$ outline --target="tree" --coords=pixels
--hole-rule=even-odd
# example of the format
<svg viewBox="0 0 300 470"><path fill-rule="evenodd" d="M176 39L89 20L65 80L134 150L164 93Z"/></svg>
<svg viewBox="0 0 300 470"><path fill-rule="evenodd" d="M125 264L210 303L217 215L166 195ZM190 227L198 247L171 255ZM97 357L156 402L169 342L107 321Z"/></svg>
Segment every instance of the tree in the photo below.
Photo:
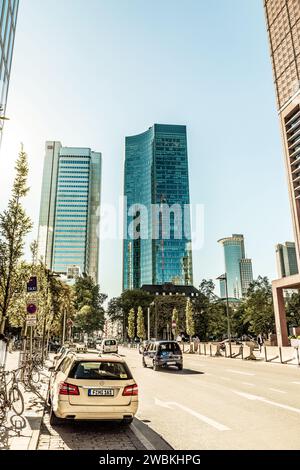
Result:
<svg viewBox="0 0 300 470"><path fill-rule="evenodd" d="M190 299L188 298L186 306L186 331L190 338L190 342L191 341L191 337L195 335L194 313L193 306Z"/></svg>
<svg viewBox="0 0 300 470"><path fill-rule="evenodd" d="M131 308L129 312L128 319L128 335L131 340L135 337L135 312L133 308Z"/></svg>
<svg viewBox="0 0 300 470"><path fill-rule="evenodd" d="M27 194L29 190L27 186L28 167L27 156L22 147L17 160L15 169L16 173L13 185L11 197L8 204L8 208L0 215L0 308L1 324L0 333L4 331L6 320L10 306L17 297L17 293L21 281L18 266L23 255L24 249L25 238L32 228L32 224L22 205L22 200Z"/></svg>
<svg viewBox="0 0 300 470"><path fill-rule="evenodd" d="M172 322L175 322L177 326L173 327L172 326L173 334L175 338L176 339L179 333L179 320L178 311L175 306L173 309L172 316Z"/></svg>
<svg viewBox="0 0 300 470"><path fill-rule="evenodd" d="M91 333L98 330L103 329L104 323L104 317L105 313L103 304L107 297L106 295L100 292L100 286L95 284L92 278L89 276L84 275L84 276L77 278L75 284L75 300L74 302L77 313L75 317L75 327L82 332Z"/></svg>
<svg viewBox="0 0 300 470"><path fill-rule="evenodd" d="M259 278L251 283L247 293L245 311L243 318L243 322L249 324L249 332L257 335L261 333L269 334L275 330L275 321L273 304L272 287L267 277L263 277L259 276Z"/></svg>
<svg viewBox="0 0 300 470"><path fill-rule="evenodd" d="M142 340L146 338L146 334L144 322L144 318L143 311L141 306L138 307L137 320L137 336Z"/></svg>
<svg viewBox="0 0 300 470"><path fill-rule="evenodd" d="M300 293L298 292L293 292L290 297L287 298L286 307L286 312L287 322L290 327L295 327L300 325Z"/></svg>

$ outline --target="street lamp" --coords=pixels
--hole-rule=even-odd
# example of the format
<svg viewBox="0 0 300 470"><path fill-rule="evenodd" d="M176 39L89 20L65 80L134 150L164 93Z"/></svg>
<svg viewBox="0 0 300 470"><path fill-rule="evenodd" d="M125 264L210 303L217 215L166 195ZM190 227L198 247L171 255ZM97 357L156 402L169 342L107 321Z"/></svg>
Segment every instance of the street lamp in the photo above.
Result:
<svg viewBox="0 0 300 470"><path fill-rule="evenodd" d="M229 306L228 291L227 274L225 273L223 274L216 279L219 280L225 281L225 286L226 300L226 304L227 324L227 332L229 343L230 358L231 357L232 357L231 338L231 329L229 311Z"/></svg>

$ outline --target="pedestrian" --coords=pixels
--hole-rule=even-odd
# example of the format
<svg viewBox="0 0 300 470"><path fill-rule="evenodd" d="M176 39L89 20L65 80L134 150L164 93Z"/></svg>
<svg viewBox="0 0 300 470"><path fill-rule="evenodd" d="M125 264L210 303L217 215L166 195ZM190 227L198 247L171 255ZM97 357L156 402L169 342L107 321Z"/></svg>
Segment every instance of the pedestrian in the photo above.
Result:
<svg viewBox="0 0 300 470"><path fill-rule="evenodd" d="M7 338L1 332L0 337L0 367L4 367L5 366L7 349Z"/></svg>
<svg viewBox="0 0 300 470"><path fill-rule="evenodd" d="M264 343L264 339L262 334L261 333L257 336L257 340L259 347L260 353L261 351Z"/></svg>

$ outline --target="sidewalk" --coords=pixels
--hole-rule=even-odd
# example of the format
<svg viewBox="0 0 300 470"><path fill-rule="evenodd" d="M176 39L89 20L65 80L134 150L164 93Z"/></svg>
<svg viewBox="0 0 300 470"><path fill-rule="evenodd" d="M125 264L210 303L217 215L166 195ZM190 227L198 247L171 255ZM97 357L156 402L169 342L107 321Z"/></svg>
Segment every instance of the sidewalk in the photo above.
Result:
<svg viewBox="0 0 300 470"><path fill-rule="evenodd" d="M45 369L40 372L40 382L36 388L41 397L31 391L26 391L21 383L20 387L24 400L24 412L22 416L24 418L26 425L19 431L19 435L13 428L10 423L11 411L8 415L8 420L4 427L0 429L0 450L36 450L42 421L44 413L44 400L47 394L49 375ZM8 353L6 363L6 371L12 370L18 368L19 355L19 351L16 352Z"/></svg>

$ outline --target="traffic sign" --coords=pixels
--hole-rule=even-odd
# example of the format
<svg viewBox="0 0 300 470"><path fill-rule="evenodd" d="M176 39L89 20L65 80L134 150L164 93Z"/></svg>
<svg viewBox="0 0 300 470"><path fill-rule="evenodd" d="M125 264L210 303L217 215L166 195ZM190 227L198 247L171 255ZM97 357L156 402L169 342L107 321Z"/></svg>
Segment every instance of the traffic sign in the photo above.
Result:
<svg viewBox="0 0 300 470"><path fill-rule="evenodd" d="M27 283L27 291L28 293L33 292L37 292L37 277L33 275Z"/></svg>
<svg viewBox="0 0 300 470"><path fill-rule="evenodd" d="M26 322L27 326L35 326L37 322L37 319L36 314L27 314L26 318Z"/></svg>
<svg viewBox="0 0 300 470"><path fill-rule="evenodd" d="M27 306L27 313L30 314L35 314L37 310L37 306L33 303L28 303Z"/></svg>

